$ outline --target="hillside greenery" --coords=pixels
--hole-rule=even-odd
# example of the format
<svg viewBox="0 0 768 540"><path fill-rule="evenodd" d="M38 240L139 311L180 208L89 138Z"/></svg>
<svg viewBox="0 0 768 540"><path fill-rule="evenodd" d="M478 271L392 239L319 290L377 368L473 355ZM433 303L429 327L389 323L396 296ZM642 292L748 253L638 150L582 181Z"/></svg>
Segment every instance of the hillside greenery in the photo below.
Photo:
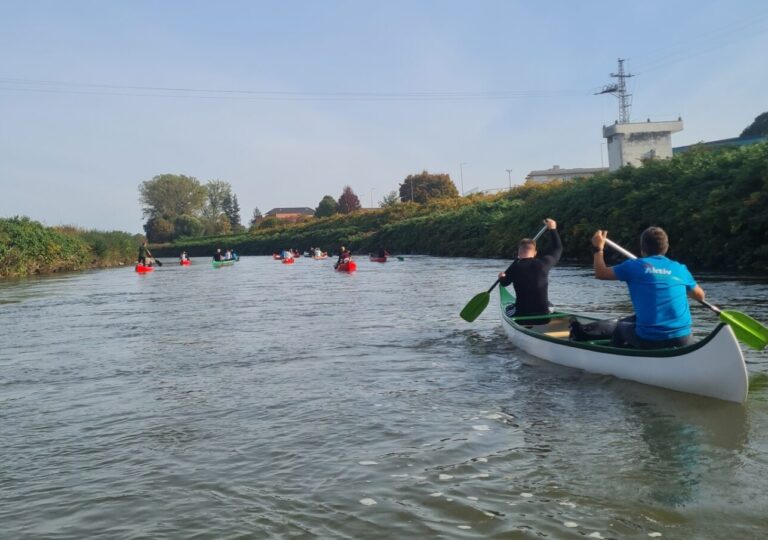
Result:
<svg viewBox="0 0 768 540"><path fill-rule="evenodd" d="M597 228L608 229L610 238L637 253L639 233L650 224L664 227L670 235L670 256L697 269L768 269L768 143L745 147L711 150L699 148L667 160L649 160L641 167L628 166L614 172L572 181L520 186L498 195L429 200L424 204L406 202L375 210L321 218L295 224L274 223L243 234L178 240L173 243L154 247L154 252L172 256L185 249L193 256L209 256L217 247L234 249L241 255L263 255L289 248L304 250L313 245L333 252L342 243L358 253L373 252L382 246L393 253L512 258L519 238L535 234L545 216L555 218L564 243L564 258L576 261L590 262L589 238Z"/></svg>
<svg viewBox="0 0 768 540"><path fill-rule="evenodd" d="M135 260L137 248L140 236L117 231L105 232L79 229L74 227L47 227L26 217L0 218L0 277L13 277L116 265L129 263Z"/></svg>

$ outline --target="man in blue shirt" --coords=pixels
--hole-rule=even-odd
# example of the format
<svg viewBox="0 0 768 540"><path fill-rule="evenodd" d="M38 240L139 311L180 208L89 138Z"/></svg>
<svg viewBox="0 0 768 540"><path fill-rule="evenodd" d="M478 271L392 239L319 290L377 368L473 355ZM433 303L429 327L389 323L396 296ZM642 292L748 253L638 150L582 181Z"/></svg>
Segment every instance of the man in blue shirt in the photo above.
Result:
<svg viewBox="0 0 768 540"><path fill-rule="evenodd" d="M691 337L691 317L687 296L700 301L704 300L705 294L695 281L686 266L665 257L669 244L667 234L660 227L649 227L640 235L642 258L628 260L614 267L607 267L604 261L603 253L607 231L598 230L592 237L595 278L603 280L620 280L627 283L636 315L620 320L613 334L612 346L648 349L687 346Z"/></svg>

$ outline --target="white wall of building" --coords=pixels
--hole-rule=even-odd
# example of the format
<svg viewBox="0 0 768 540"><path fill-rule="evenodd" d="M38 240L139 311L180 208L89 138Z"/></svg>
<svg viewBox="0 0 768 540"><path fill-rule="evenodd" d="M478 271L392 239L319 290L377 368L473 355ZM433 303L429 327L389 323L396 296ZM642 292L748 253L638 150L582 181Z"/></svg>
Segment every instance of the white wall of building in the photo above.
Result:
<svg viewBox="0 0 768 540"><path fill-rule="evenodd" d="M682 120L666 122L653 122L618 124L603 127L603 135L607 140L609 168L612 171L628 164L636 166L642 165L642 160L650 158L668 158L672 156L671 134L682 130L683 126Z"/></svg>

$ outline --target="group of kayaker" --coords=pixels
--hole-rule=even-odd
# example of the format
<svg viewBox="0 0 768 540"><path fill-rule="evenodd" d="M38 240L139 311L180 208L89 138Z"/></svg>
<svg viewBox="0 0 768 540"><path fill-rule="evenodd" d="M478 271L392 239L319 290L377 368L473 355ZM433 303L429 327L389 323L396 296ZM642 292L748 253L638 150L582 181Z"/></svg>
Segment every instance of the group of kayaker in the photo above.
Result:
<svg viewBox="0 0 768 540"><path fill-rule="evenodd" d="M227 249L223 254L221 248L217 248L213 256L213 260L216 261L233 260L237 260L238 258L237 254L231 249Z"/></svg>
<svg viewBox="0 0 768 540"><path fill-rule="evenodd" d="M662 228L653 226L643 231L640 238L641 258L631 259L612 267L606 266L603 255L608 231L597 230L592 237L593 263L595 277L600 280L619 280L627 283L635 314L618 321L611 335L611 346L650 349L684 346L690 342L692 321L687 297L700 301L704 300L705 294L684 265L669 259L665 256L669 248L668 236ZM504 272L499 274L499 283L504 286L513 285L516 293L516 303L508 309L507 315L522 316L545 315L554 311L548 297L548 278L550 270L556 265L562 254L562 244L553 219L544 220L552 246L550 252L544 255L538 254L535 239L523 238L519 243L517 257ZM540 320L536 324L545 324L547 320Z"/></svg>

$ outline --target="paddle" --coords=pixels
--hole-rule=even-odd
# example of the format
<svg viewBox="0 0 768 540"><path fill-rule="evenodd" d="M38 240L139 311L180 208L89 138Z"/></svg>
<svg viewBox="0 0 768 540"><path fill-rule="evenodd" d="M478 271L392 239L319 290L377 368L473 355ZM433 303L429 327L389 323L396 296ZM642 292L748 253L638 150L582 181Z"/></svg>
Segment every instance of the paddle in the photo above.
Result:
<svg viewBox="0 0 768 540"><path fill-rule="evenodd" d="M490 300L490 294L499 283L500 279L497 279L489 289L474 296L465 306L460 313L461 318L468 322L473 322L486 308ZM546 225L534 236L533 241L538 240L547 229ZM513 264L519 259L515 258Z"/></svg>
<svg viewBox="0 0 768 540"><path fill-rule="evenodd" d="M703 300L698 302L703 305L718 315L721 321L731 327L737 338L747 345L760 351L768 345L768 329L758 321L743 313L731 310L721 310L717 307ZM606 244L626 257L632 259L636 259L637 257L614 242L606 238Z"/></svg>
<svg viewBox="0 0 768 540"><path fill-rule="evenodd" d="M148 248L147 249L147 253L152 260L160 267L162 267L163 264L157 259L152 255Z"/></svg>

